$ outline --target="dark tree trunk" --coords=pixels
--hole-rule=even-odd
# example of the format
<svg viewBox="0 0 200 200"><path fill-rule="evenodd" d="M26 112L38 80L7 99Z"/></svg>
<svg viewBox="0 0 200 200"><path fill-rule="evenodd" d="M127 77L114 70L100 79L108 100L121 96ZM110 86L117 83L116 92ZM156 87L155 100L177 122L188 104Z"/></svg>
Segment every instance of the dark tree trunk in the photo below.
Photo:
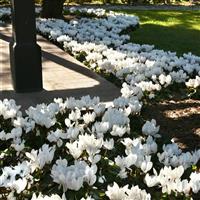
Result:
<svg viewBox="0 0 200 200"><path fill-rule="evenodd" d="M66 0L43 0L42 3L42 8L41 17L46 18L63 18L63 5L65 1Z"/></svg>

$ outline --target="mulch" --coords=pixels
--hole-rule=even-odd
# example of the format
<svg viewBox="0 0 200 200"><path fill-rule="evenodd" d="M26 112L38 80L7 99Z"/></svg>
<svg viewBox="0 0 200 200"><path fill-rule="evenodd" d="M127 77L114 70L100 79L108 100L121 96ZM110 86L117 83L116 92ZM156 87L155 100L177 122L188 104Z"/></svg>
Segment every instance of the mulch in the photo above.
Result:
<svg viewBox="0 0 200 200"><path fill-rule="evenodd" d="M160 125L160 132L164 137L168 137L173 138L175 142L179 145L181 149L186 150L194 150L200 148L200 100L194 99L189 99L187 100L167 100L160 102L154 103L145 107L142 113L143 118L147 120L156 119L158 125Z"/></svg>

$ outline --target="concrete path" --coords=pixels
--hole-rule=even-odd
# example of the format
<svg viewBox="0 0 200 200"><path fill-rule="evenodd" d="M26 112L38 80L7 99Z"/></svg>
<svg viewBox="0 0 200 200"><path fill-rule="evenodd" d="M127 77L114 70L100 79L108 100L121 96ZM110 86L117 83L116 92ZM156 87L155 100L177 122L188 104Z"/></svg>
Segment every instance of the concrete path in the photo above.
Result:
<svg viewBox="0 0 200 200"><path fill-rule="evenodd" d="M65 52L57 47L53 44L49 42L41 36L37 36L38 42L42 49L43 81L44 90L40 92L30 93L15 93L13 89L10 70L9 51L9 42L11 39L11 34L12 30L10 25L6 25L4 26L0 24L0 99L6 98L11 99L11 98L16 100L17 104L22 105L22 110L26 109L27 107L36 105L36 104L44 102L47 103L51 102L55 98L60 97L64 98L72 96L77 98L86 95L99 96L102 102L109 102L120 95L120 89L114 85L98 75L87 68L81 63Z"/></svg>

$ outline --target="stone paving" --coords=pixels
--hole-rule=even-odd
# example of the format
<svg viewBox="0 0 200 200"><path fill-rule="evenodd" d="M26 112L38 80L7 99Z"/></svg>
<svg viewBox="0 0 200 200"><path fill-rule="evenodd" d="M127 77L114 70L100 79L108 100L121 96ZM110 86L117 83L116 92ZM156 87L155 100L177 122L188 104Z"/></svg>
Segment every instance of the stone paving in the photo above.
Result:
<svg viewBox="0 0 200 200"><path fill-rule="evenodd" d="M95 96L99 96L102 102L111 102L112 100L120 95L120 89L111 83L90 70L81 63L65 52L59 48L42 37L37 35L37 40L42 49L43 82L44 90L40 92L28 93L15 93L13 89L11 75L10 71L9 48L9 42L11 39L11 35L12 29L10 25L6 25L4 26L0 24L0 99L6 98L11 99L11 98L16 100L17 104L22 105L22 110L35 105L42 102L47 103L52 102L53 98L61 97L63 98L72 96L77 98L82 96L89 95L93 97Z"/></svg>

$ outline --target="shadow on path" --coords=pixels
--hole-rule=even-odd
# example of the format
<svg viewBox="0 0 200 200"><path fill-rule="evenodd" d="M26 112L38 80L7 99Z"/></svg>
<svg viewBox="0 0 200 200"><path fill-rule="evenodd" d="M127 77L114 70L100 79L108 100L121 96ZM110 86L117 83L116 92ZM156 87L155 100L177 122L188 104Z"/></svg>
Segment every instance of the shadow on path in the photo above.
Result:
<svg viewBox="0 0 200 200"><path fill-rule="evenodd" d="M34 106L40 103L48 103L52 102L54 98L58 98L59 97L64 98L72 96L78 98L82 96L89 95L93 97L95 96L99 96L101 101L106 102L112 101L116 97L120 96L120 89L97 74L91 71L65 52L49 42L45 39L39 36L38 38L38 42L42 49L43 72L43 76L44 90L40 92L28 93L15 93L12 88L10 72L9 53L8 44L11 40L11 29L6 26L0 34L0 52L2 57L1 60L0 78L1 84L7 88L0 92L0 99L8 98L9 99L15 99L18 105L22 105L22 109L23 111L30 106Z"/></svg>

